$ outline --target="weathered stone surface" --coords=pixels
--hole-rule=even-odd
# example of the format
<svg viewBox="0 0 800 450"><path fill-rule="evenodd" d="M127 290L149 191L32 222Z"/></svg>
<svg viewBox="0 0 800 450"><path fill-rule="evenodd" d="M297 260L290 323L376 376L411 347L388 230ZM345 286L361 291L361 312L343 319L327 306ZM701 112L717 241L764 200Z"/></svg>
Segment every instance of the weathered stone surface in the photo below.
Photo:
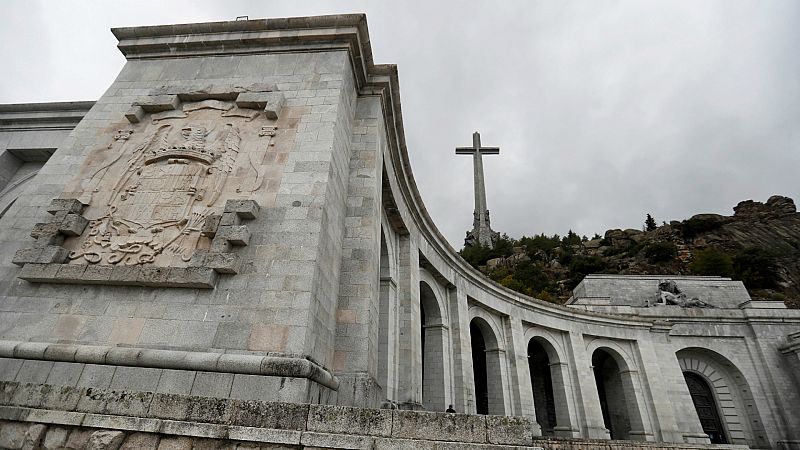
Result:
<svg viewBox="0 0 800 450"><path fill-rule="evenodd" d="M308 417L308 430L319 432L378 436L390 436L392 428L392 410L383 410L321 405L311 405Z"/></svg>
<svg viewBox="0 0 800 450"><path fill-rule="evenodd" d="M306 429L306 423L309 409L309 405L305 404L279 403L238 400L232 400L231 405L233 409L232 418L232 423L243 426L252 427L279 429L297 430L302 431Z"/></svg>
<svg viewBox="0 0 800 450"><path fill-rule="evenodd" d="M80 236L83 232L88 224L88 220L79 214L70 213L61 221L58 227L59 232L67 236Z"/></svg>
<svg viewBox="0 0 800 450"><path fill-rule="evenodd" d="M233 253L226 253L210 252L206 255L205 266L212 269L218 273L225 274L237 274L240 270L241 264L241 260L237 254Z"/></svg>
<svg viewBox="0 0 800 450"><path fill-rule="evenodd" d="M246 220L253 220L259 215L260 207L255 200L239 200L231 199L226 202L224 212L235 213L240 218Z"/></svg>
<svg viewBox="0 0 800 450"><path fill-rule="evenodd" d="M22 266L29 263L38 263L42 254L43 250L42 248L21 248L16 251L12 259L12 263L19 266Z"/></svg>
<svg viewBox="0 0 800 450"><path fill-rule="evenodd" d="M3 423L0 423L0 448L17 449L21 448L25 440L25 436L29 425L25 423L13 422L7 422Z"/></svg>
<svg viewBox="0 0 800 450"><path fill-rule="evenodd" d="M212 214L207 217L204 221L201 230L201 235L206 237L213 238L216 234L216 232L220 224L221 219L221 215L217 214Z"/></svg>
<svg viewBox="0 0 800 450"><path fill-rule="evenodd" d="M533 435L534 425L531 420L521 417L495 416L489 414L486 418L487 443L494 444L526 446L531 446L533 442Z"/></svg>
<svg viewBox="0 0 800 450"><path fill-rule="evenodd" d="M159 450L192 450L192 439L188 437L165 437L161 439L157 448Z"/></svg>
<svg viewBox="0 0 800 450"><path fill-rule="evenodd" d="M192 399L191 397L180 395L160 393L154 393L152 401L149 408L149 415L158 418L176 420L184 420L188 418Z"/></svg>
<svg viewBox="0 0 800 450"><path fill-rule="evenodd" d="M129 108L125 114L126 119L132 124L136 124L141 122L144 118L146 114L144 110L141 106L135 105Z"/></svg>
<svg viewBox="0 0 800 450"><path fill-rule="evenodd" d="M65 445L66 448L72 450L81 450L85 449L91 436L97 430L91 429L84 429L76 428L71 431Z"/></svg>
<svg viewBox="0 0 800 450"><path fill-rule="evenodd" d="M97 431L92 433L87 443L86 450L117 450L120 446L125 438L125 433L118 431Z"/></svg>
<svg viewBox="0 0 800 450"><path fill-rule="evenodd" d="M55 263L60 264L68 261L69 250L59 246L49 245L42 248L42 251L38 258L36 262L44 264Z"/></svg>
<svg viewBox="0 0 800 450"><path fill-rule="evenodd" d="M49 427L47 431L42 444L44 449L49 450L54 450L59 449L65 447L69 433L69 429L64 427Z"/></svg>
<svg viewBox="0 0 800 450"><path fill-rule="evenodd" d="M156 450L159 444L160 438L159 434L149 433L133 433L128 435L118 450Z"/></svg>
<svg viewBox="0 0 800 450"><path fill-rule="evenodd" d="M248 245L251 235L247 225L240 225L238 226L220 226L214 239L217 240L224 240L235 246L244 246Z"/></svg>
<svg viewBox="0 0 800 450"><path fill-rule="evenodd" d="M201 422L221 424L227 424L231 422L233 408L230 400L205 397L193 397L188 411L187 420Z"/></svg>
<svg viewBox="0 0 800 450"><path fill-rule="evenodd" d="M73 198L57 198L51 200L47 210L51 214L55 214L61 212L71 213L76 214L80 214L86 206L78 200Z"/></svg>
<svg viewBox="0 0 800 450"><path fill-rule="evenodd" d="M401 438L422 439L440 441L452 441L482 443L486 442L486 434L487 428L485 416L480 416L461 414L455 414L392 410L393 416L392 437Z"/></svg>

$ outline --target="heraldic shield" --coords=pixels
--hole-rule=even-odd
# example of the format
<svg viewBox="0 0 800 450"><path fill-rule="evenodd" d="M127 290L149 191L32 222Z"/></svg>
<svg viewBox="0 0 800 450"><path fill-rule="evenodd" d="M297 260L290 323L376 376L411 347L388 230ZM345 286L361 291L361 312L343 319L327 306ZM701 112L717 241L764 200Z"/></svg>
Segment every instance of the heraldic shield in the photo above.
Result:
<svg viewBox="0 0 800 450"><path fill-rule="evenodd" d="M237 108L233 103L215 100L185 104L182 109L152 114L149 120L131 129L119 130L110 145L91 154L86 167L94 167L80 178L81 201L90 206L89 224L83 234L67 243L73 263L113 265L155 264L161 266L180 266L188 263L196 249L207 247L209 240L200 233L203 223L210 214L218 213L226 193L236 193L237 197L251 195L263 182L263 174L258 168L259 146L258 123L251 123L259 116L257 111ZM244 135L253 148L240 155ZM103 160L98 167L97 158Z"/></svg>

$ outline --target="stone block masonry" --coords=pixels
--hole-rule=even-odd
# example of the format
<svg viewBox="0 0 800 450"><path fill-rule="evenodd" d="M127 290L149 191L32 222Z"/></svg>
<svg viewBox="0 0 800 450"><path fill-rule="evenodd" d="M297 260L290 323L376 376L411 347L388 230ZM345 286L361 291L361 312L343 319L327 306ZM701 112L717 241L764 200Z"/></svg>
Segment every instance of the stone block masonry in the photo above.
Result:
<svg viewBox="0 0 800 450"><path fill-rule="evenodd" d="M15 449L153 449L178 448L255 449L413 449L417 448L495 450L525 449L582 450L601 448L611 450L635 448L630 443L614 441L552 440L532 437L533 424L529 419L492 416L365 409L361 408L235 400L220 400L172 394L137 393L93 388L66 388L56 386L0 382L0 448ZM692 445L653 443L637 443L636 447L656 450L687 449L746 449L742 446Z"/></svg>

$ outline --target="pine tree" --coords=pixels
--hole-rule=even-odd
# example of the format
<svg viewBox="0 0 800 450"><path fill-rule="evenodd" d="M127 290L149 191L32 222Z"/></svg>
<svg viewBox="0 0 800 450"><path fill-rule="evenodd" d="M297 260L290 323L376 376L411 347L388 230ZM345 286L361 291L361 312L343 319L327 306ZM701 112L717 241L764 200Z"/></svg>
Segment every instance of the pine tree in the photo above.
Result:
<svg viewBox="0 0 800 450"><path fill-rule="evenodd" d="M653 217L648 213L646 216L645 225L646 232L647 231L652 231L656 229L657 225Z"/></svg>

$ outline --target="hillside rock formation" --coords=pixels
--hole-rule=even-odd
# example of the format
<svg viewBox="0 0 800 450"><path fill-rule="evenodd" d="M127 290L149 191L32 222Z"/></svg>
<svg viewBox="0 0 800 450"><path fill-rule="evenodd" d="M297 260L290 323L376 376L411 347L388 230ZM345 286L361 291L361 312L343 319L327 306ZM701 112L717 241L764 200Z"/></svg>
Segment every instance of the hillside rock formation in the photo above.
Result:
<svg viewBox="0 0 800 450"><path fill-rule="evenodd" d="M468 260L486 274L506 286L530 295L561 303L569 298L572 288L587 273L608 273L654 275L720 275L742 280L754 299L784 300L788 307L800 308L800 215L792 198L774 195L764 203L751 200L743 201L733 208L734 215L699 214L682 221L672 221L649 231L633 229L614 229L606 231L602 238L583 240L572 234L572 238L533 238L511 239L510 251L485 261ZM541 239L555 239L557 245L550 249L544 248L534 240Z"/></svg>

